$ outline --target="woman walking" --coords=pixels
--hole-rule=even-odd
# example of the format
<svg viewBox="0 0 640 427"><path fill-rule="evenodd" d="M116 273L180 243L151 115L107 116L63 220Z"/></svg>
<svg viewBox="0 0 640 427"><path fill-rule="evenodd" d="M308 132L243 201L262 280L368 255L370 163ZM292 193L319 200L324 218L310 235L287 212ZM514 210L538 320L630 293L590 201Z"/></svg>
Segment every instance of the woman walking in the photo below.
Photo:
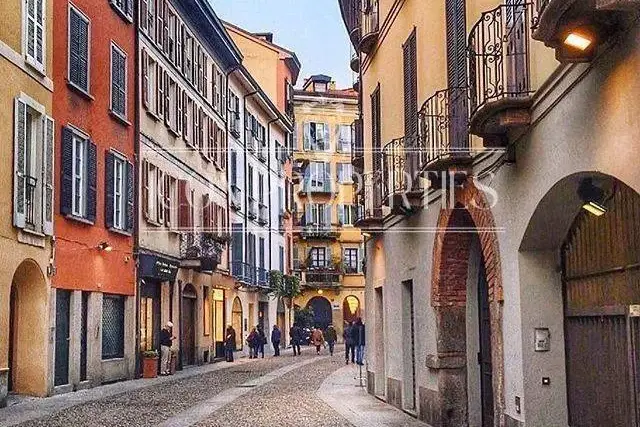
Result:
<svg viewBox="0 0 640 427"><path fill-rule="evenodd" d="M253 327L246 341L249 348L249 357L250 359L257 358L257 348L258 334L255 327Z"/></svg>
<svg viewBox="0 0 640 427"><path fill-rule="evenodd" d="M320 328L315 328L312 334L311 339L311 340L314 346L315 344L317 354L319 355L320 353L320 347L325 345L324 344L324 336Z"/></svg>
<svg viewBox="0 0 640 427"><path fill-rule="evenodd" d="M337 340L337 333L335 329L332 324L330 324L327 329L327 330L325 334L325 338L329 348L330 354L332 357L334 353L334 347Z"/></svg>

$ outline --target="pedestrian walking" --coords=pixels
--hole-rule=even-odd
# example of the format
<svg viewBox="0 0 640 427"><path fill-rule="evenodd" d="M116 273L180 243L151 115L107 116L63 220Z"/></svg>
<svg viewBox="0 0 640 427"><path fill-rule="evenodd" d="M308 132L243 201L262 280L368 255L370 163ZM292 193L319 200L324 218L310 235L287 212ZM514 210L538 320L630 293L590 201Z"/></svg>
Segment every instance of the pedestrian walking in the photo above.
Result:
<svg viewBox="0 0 640 427"><path fill-rule="evenodd" d="M334 353L334 347L337 340L337 333L333 325L331 324L330 324L327 329L326 333L325 334L325 339L328 345L331 357Z"/></svg>
<svg viewBox="0 0 640 427"><path fill-rule="evenodd" d="M250 359L257 358L257 346L258 334L255 327L254 326L248 336L246 341L249 348L249 357Z"/></svg>
<svg viewBox="0 0 640 427"><path fill-rule="evenodd" d="M311 341L316 348L316 351L319 356L320 353L320 347L324 345L325 341L324 336L321 329L317 327L312 331Z"/></svg>
<svg viewBox="0 0 640 427"><path fill-rule="evenodd" d="M300 342L302 338L301 336L302 332L300 328L297 323L294 323L290 330L291 344L293 348L293 354L294 356L298 355L302 355L301 354ZM297 354L296 352L297 349Z"/></svg>
<svg viewBox="0 0 640 427"><path fill-rule="evenodd" d="M236 346L236 333L234 329L231 325L228 325L226 330L225 337L225 353L227 362L234 362L234 353Z"/></svg>
<svg viewBox="0 0 640 427"><path fill-rule="evenodd" d="M360 317L356 321L352 335L352 336L356 350L356 363L359 365L363 365L365 346L365 326Z"/></svg>
<svg viewBox="0 0 640 427"><path fill-rule="evenodd" d="M161 356L161 360L160 375L167 375L171 374L171 349L173 341L177 338L172 335L173 322L168 321L165 326L161 331L160 336Z"/></svg>
<svg viewBox="0 0 640 427"><path fill-rule="evenodd" d="M349 359L351 359L351 363L355 363L355 349L353 340L352 336L353 322L348 322L345 327L343 333L343 337L345 345L345 361L348 366L349 362Z"/></svg>
<svg viewBox="0 0 640 427"><path fill-rule="evenodd" d="M273 329L271 335L271 340L274 350L274 357L280 356L280 348L281 336L281 332L278 326L274 324Z"/></svg>
<svg viewBox="0 0 640 427"><path fill-rule="evenodd" d="M258 353L261 353L261 358L264 358L264 349L267 342L267 339L262 325L258 325L257 328L257 333L258 335L256 339L256 350L255 355L257 359Z"/></svg>

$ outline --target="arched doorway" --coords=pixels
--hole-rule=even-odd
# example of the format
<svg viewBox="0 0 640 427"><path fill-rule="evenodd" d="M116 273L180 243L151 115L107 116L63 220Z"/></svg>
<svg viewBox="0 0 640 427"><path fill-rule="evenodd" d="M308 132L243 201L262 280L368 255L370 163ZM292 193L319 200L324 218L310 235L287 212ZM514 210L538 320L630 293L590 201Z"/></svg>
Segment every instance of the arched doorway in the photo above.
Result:
<svg viewBox="0 0 640 427"><path fill-rule="evenodd" d="M11 286L9 328L9 390L16 393L42 396L47 393L46 374L48 347L48 331L47 288L45 278L36 262L31 260L26 260L21 263L14 274ZM38 354L42 357L33 357Z"/></svg>
<svg viewBox="0 0 640 427"><path fill-rule="evenodd" d="M238 351L242 350L243 344L243 331L242 327L243 311L241 302L238 296L233 300L232 311L232 326L236 333L236 350Z"/></svg>
<svg viewBox="0 0 640 427"><path fill-rule="evenodd" d="M319 328L323 330L327 329L328 325L332 323L332 307L330 301L323 297L318 296L311 298L307 304L307 307L311 307L313 311L314 321L314 326Z"/></svg>
<svg viewBox="0 0 640 427"><path fill-rule="evenodd" d="M181 318L181 347L182 363L185 367L196 363L196 326L197 294L193 285L188 284L183 288L182 295Z"/></svg>
<svg viewBox="0 0 640 427"><path fill-rule="evenodd" d="M361 316L361 311L360 302L358 298L352 295L349 295L344 299L343 304L343 320L345 323L354 322Z"/></svg>

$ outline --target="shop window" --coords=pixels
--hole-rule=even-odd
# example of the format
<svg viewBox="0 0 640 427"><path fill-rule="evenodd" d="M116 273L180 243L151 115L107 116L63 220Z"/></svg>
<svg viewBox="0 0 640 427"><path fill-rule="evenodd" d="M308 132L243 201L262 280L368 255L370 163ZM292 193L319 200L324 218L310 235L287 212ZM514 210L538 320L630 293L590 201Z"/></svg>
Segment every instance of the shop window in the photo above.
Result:
<svg viewBox="0 0 640 427"><path fill-rule="evenodd" d="M102 326L102 360L111 359L124 357L124 297L115 295L105 295L103 297Z"/></svg>

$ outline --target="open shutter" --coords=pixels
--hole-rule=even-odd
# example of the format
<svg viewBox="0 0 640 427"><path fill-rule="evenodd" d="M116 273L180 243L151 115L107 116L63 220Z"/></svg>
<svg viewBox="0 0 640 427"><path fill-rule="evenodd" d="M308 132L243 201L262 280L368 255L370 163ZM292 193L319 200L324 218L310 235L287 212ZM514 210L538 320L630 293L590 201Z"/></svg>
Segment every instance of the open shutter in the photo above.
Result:
<svg viewBox="0 0 640 427"><path fill-rule="evenodd" d="M142 31L146 33L148 26L148 2L149 0L140 0L139 22L140 27Z"/></svg>
<svg viewBox="0 0 640 427"><path fill-rule="evenodd" d="M358 260L357 271L358 273L362 273L364 269L363 270L364 262L364 249L361 245L358 249Z"/></svg>
<svg viewBox="0 0 640 427"><path fill-rule="evenodd" d="M62 130L61 170L60 209L62 215L70 215L72 212L73 190L72 192L73 172L73 135L71 129L65 126Z"/></svg>
<svg viewBox="0 0 640 427"><path fill-rule="evenodd" d="M176 124L176 129L178 134L182 136L183 126L183 91L180 86L176 85L176 118L175 116Z"/></svg>
<svg viewBox="0 0 640 427"><path fill-rule="evenodd" d="M303 191L309 191L309 190L311 186L311 169L314 164L315 163L309 163L304 170Z"/></svg>
<svg viewBox="0 0 640 427"><path fill-rule="evenodd" d="M114 224L114 171L115 155L107 149L105 159L105 225L107 229L113 228Z"/></svg>
<svg viewBox="0 0 640 427"><path fill-rule="evenodd" d="M303 137L303 150L308 152L311 148L311 140L310 123L304 123L303 126L304 130Z"/></svg>
<svg viewBox="0 0 640 427"><path fill-rule="evenodd" d="M188 114L188 104L189 100L187 91L185 89L182 93L182 113L181 117L182 123L182 129L183 137L184 141L188 143L189 139L189 135L190 129L189 131Z"/></svg>
<svg viewBox="0 0 640 427"><path fill-rule="evenodd" d="M165 218L164 219L165 209L164 205L165 201L165 193L164 178L165 174L158 168L156 171L156 186L155 184L156 192L156 222L159 224L164 224Z"/></svg>
<svg viewBox="0 0 640 427"><path fill-rule="evenodd" d="M53 189L54 183L54 142L55 124L53 119L46 115L43 119L44 139L43 155L42 203L42 232L46 235L52 236L54 231L53 226L53 205L54 193Z"/></svg>
<svg viewBox="0 0 640 427"><path fill-rule="evenodd" d="M88 140L88 153L87 157L88 161L87 166L87 191L86 219L91 222L95 222L96 216L97 190L97 146L92 140Z"/></svg>
<svg viewBox="0 0 640 427"><path fill-rule="evenodd" d="M128 233L133 233L135 221L134 199L135 191L135 172L133 163L130 162L126 162L126 222L125 226Z"/></svg>
<svg viewBox="0 0 640 427"><path fill-rule="evenodd" d="M163 99L164 105L164 120L166 125L170 128L172 127L171 124L170 100L170 86L171 88L170 81L171 81L170 76L167 71L164 75L164 91L163 95L164 95Z"/></svg>
<svg viewBox="0 0 640 427"><path fill-rule="evenodd" d="M16 227L24 228L26 221L26 203L25 180L26 171L25 156L26 134L27 130L26 113L27 108L24 102L16 98L15 103L14 159L13 204L13 222Z"/></svg>
<svg viewBox="0 0 640 427"><path fill-rule="evenodd" d="M184 180L178 180L178 225L181 230L189 229L189 226L191 214L191 209L189 201L189 196L190 192L188 188L188 181Z"/></svg>
<svg viewBox="0 0 640 427"><path fill-rule="evenodd" d="M149 219L150 216L149 207L149 163L145 160L142 161L141 170L142 181L141 185L142 189L141 193L142 197L142 213L145 219Z"/></svg>
<svg viewBox="0 0 640 427"><path fill-rule="evenodd" d="M325 123L323 126L324 130L324 151L330 151L331 144L330 133L330 125Z"/></svg>
<svg viewBox="0 0 640 427"><path fill-rule="evenodd" d="M164 91L164 86L165 74L163 69L158 63L156 74L156 114L162 119L164 116L164 104L165 100Z"/></svg>
<svg viewBox="0 0 640 427"><path fill-rule="evenodd" d="M142 49L142 56L141 60L142 70L142 97L143 105L148 111L149 107L149 57L147 51L144 49Z"/></svg>
<svg viewBox="0 0 640 427"><path fill-rule="evenodd" d="M338 205L337 208L338 222L340 225L344 225L345 221L345 206L343 205Z"/></svg>
<svg viewBox="0 0 640 427"><path fill-rule="evenodd" d="M325 252L326 261L325 263L325 267L333 266L332 249L329 245L329 247L326 247Z"/></svg>

